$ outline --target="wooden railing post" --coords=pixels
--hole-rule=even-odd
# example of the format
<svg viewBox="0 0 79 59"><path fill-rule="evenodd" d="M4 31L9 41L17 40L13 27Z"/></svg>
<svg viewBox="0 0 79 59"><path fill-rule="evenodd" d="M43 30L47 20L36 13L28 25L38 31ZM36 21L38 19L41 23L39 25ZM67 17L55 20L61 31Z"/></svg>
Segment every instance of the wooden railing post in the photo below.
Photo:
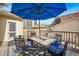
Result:
<svg viewBox="0 0 79 59"><path fill-rule="evenodd" d="M76 32L75 34L75 49L76 47Z"/></svg>
<svg viewBox="0 0 79 59"><path fill-rule="evenodd" d="M73 36L75 36L73 34L75 33L71 33L71 38L72 48L74 44L74 40L73 42L74 38Z"/></svg>
<svg viewBox="0 0 79 59"><path fill-rule="evenodd" d="M78 48L79 46L79 32L78 34Z"/></svg>

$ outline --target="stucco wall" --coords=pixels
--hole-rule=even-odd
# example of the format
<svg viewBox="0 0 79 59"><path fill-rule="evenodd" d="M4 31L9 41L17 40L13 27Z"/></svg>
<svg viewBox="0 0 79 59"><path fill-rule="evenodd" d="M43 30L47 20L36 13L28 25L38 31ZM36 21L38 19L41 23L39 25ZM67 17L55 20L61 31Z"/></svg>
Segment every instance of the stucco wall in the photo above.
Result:
<svg viewBox="0 0 79 59"><path fill-rule="evenodd" d="M17 21L17 37L19 35L23 35L23 22L19 21Z"/></svg>
<svg viewBox="0 0 79 59"><path fill-rule="evenodd" d="M19 21L11 19L7 19L6 22L7 20L6 27L6 33L9 29L8 28L8 22L15 22L16 24L16 36L21 35L23 35L23 22L21 21ZM6 34L8 34L7 32Z"/></svg>
<svg viewBox="0 0 79 59"><path fill-rule="evenodd" d="M6 21L3 17L2 19L2 16L0 16L0 43L3 42L5 32L6 26Z"/></svg>
<svg viewBox="0 0 79 59"><path fill-rule="evenodd" d="M7 51L8 38L7 34L8 36L7 30L8 32L7 28L8 24L7 26L7 21L10 20L15 21L17 24L17 33L16 31L17 35L22 35L23 31L22 33L23 27L22 22L20 21L16 18L6 16L2 15L0 15L0 42L2 42L0 48L0 55L6 55Z"/></svg>

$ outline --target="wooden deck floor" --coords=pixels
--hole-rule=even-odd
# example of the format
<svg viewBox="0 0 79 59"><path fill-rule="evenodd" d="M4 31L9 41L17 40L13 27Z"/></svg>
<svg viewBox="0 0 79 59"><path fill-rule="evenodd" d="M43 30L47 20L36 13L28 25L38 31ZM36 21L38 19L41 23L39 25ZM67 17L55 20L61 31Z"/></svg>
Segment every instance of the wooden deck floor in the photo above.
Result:
<svg viewBox="0 0 79 59"><path fill-rule="evenodd" d="M66 54L66 56L79 56L79 52L76 52L79 50L75 50L69 47L68 48ZM14 52L11 50L16 48L14 47L16 46L9 46L7 50L9 50L7 52L7 56L16 56Z"/></svg>
<svg viewBox="0 0 79 59"><path fill-rule="evenodd" d="M7 56L16 56L13 51L12 49L15 49L15 46L13 41L12 41L8 43L7 51L8 52L3 55L4 57L4 55ZM73 47L68 47L67 51L66 52L66 56L79 56L79 49L71 48Z"/></svg>

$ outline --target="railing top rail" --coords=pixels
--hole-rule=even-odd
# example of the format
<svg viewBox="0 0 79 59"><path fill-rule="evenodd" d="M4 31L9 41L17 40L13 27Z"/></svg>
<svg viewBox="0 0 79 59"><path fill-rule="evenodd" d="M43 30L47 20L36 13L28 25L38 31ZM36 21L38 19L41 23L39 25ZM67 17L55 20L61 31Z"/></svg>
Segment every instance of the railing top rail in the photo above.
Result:
<svg viewBox="0 0 79 59"><path fill-rule="evenodd" d="M69 33L79 33L79 32L75 32L65 31L55 31L51 30L50 32L58 32Z"/></svg>

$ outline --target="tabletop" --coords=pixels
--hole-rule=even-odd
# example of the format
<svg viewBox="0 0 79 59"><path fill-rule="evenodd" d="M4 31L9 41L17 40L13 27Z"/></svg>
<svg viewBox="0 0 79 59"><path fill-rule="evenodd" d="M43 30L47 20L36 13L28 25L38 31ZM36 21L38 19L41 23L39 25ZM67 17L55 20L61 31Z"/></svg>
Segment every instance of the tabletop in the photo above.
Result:
<svg viewBox="0 0 79 59"><path fill-rule="evenodd" d="M37 37L30 37L30 39L39 43L46 46L50 45L51 43L55 41L53 38L48 38L44 37L46 38L42 37L41 38ZM47 40L42 40L45 39Z"/></svg>

